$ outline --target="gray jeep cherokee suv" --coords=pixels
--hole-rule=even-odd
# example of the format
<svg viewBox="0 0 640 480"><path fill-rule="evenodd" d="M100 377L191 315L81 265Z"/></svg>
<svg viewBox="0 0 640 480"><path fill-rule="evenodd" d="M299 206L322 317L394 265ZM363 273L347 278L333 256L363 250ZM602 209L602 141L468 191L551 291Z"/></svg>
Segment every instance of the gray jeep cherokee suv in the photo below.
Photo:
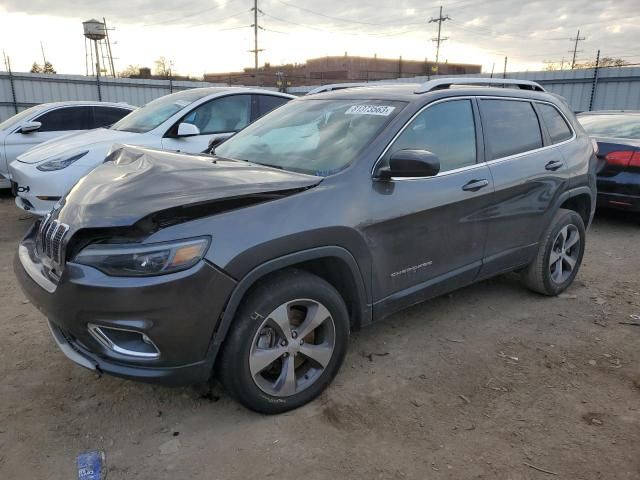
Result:
<svg viewBox="0 0 640 480"><path fill-rule="evenodd" d="M27 296L48 318L54 338L66 355L83 366L127 378L176 384L203 382L217 376L232 395L249 408L266 413L282 412L310 402L332 381L344 359L350 332L423 300L507 271L519 271L526 286L544 295L557 295L569 286L578 272L585 246L585 228L591 221L595 204L594 147L564 101L531 82L461 78L430 81L425 84L356 88L296 99L255 122L216 149L213 155L190 155L132 147L115 148L102 165L78 182L47 218L36 224L20 244L14 268Z"/></svg>

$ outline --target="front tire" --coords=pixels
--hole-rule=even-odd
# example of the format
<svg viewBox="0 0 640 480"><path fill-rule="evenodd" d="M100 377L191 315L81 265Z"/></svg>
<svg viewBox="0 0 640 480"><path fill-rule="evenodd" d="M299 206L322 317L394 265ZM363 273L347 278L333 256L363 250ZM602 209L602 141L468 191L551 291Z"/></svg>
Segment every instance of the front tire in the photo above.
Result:
<svg viewBox="0 0 640 480"><path fill-rule="evenodd" d="M579 270L584 253L586 236L584 223L582 217L574 210L559 209L554 217L541 242L535 259L522 273L521 277L524 284L532 290L545 295L554 296L564 291L574 280Z"/></svg>
<svg viewBox="0 0 640 480"><path fill-rule="evenodd" d="M235 318L233 328L225 342L218 368L218 375L227 391L237 400L250 409L267 414L281 413L302 406L317 397L329 384L338 372L346 354L349 335L349 315L343 299L336 289L322 278L301 270L289 270L277 274L262 282L248 295Z"/></svg>

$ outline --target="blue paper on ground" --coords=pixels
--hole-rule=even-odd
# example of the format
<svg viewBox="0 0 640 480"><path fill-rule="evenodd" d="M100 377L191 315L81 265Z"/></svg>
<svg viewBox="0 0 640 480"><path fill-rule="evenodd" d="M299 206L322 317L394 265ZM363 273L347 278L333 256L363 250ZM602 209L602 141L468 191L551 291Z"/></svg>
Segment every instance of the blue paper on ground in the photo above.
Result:
<svg viewBox="0 0 640 480"><path fill-rule="evenodd" d="M76 460L78 475L78 480L105 480L106 476L106 465L104 452L96 450L83 453L79 455Z"/></svg>

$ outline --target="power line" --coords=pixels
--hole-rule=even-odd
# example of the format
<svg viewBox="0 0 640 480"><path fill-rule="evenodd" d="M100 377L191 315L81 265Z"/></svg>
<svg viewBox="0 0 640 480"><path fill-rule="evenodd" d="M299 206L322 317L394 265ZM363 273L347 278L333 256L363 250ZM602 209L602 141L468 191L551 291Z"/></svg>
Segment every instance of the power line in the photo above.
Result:
<svg viewBox="0 0 640 480"><path fill-rule="evenodd" d="M443 17L443 13L442 12L443 8L441 5L439 11L439 16L437 19L432 17L427 23L438 23L438 27L437 38L431 40L437 42L436 55L436 63L435 61L436 74L440 73L439 72L439 55L441 42L448 40L448 37L441 38L441 29L443 21L451 20L451 18L447 15Z"/></svg>
<svg viewBox="0 0 640 480"><path fill-rule="evenodd" d="M238 16L243 15L252 10L246 10L246 9L241 11L219 19L216 19L216 23L220 23L222 22ZM193 27L197 27L206 25L210 26L212 22L208 21L210 22L204 22L191 25L189 26ZM218 31L224 31L230 29L221 29Z"/></svg>
<svg viewBox="0 0 640 480"><path fill-rule="evenodd" d="M205 9L190 13L177 17L173 17L170 19L142 25L146 27L169 24L183 19L201 15L210 11L225 7L231 3L238 0L228 0L225 4L221 5L216 5L209 7Z"/></svg>
<svg viewBox="0 0 640 480"><path fill-rule="evenodd" d="M383 26L406 21L406 17L396 19L383 22L375 22L356 20L328 15L318 11L296 5L283 0L276 0L278 3L304 11L312 14L332 20L337 21L355 24L370 26ZM405 23L405 25L421 25L421 23Z"/></svg>
<svg viewBox="0 0 640 480"><path fill-rule="evenodd" d="M576 59L576 55L578 51L578 45L579 41L587 40L586 39L586 37L580 37L580 31L579 29L575 38L571 38L568 40L575 41L574 47L573 51L569 51L569 53L573 53L572 61L571 65L571 69L575 69Z"/></svg>

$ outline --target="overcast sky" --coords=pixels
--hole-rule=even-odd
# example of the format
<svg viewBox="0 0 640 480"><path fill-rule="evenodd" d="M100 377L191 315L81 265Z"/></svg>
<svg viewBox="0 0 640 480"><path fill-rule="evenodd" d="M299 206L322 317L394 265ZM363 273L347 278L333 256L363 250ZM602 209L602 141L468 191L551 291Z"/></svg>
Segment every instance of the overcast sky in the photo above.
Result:
<svg viewBox="0 0 640 480"><path fill-rule="evenodd" d="M153 67L153 60L162 55L173 61L177 72L198 75L208 72L236 71L252 65L253 31L249 26L253 23L252 0L187 0L183 2L164 0L108 0L85 2L66 0L2 0L0 7L0 46L10 57L14 71L28 71L34 61L41 62L40 41L44 44L46 56L59 73L85 73L85 56L81 22L90 18L105 18L115 30L111 34L117 71L131 64ZM509 57L508 71L543 69L545 60L570 61L572 45L569 39L579 30L587 39L580 43L578 59L592 59L600 48L603 56L621 57L630 63L640 63L640 0L546 0L529 2L521 0L455 0L442 3L451 20L443 23L443 36L450 37L441 46L441 61L480 63L485 71L502 70L504 55ZM313 57L344 54L414 59L435 58L435 43L430 40L436 35L437 25L427 23L431 17L438 17L438 4L415 0L323 0L259 0L259 24L265 29L260 31L261 62L281 63L300 62Z"/></svg>

